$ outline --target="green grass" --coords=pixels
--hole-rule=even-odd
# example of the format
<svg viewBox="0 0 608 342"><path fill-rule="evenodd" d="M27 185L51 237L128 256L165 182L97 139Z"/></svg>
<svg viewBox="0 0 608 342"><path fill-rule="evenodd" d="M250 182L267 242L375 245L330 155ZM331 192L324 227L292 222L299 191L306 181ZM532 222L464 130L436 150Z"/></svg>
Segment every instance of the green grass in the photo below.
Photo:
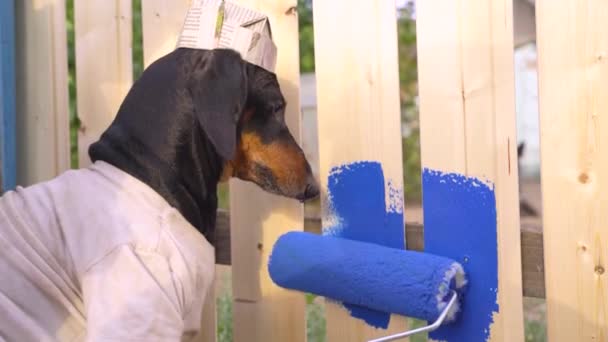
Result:
<svg viewBox="0 0 608 342"><path fill-rule="evenodd" d="M326 342L326 331L325 308L321 298L310 294L306 294L306 306L307 340L309 342Z"/></svg>
<svg viewBox="0 0 608 342"><path fill-rule="evenodd" d="M547 341L546 332L546 325L544 322L534 321L525 321L525 342L538 342Z"/></svg>
<svg viewBox="0 0 608 342"><path fill-rule="evenodd" d="M232 293L231 272L226 272L220 281L223 286L217 298L217 340L219 342L233 342L233 333L232 320L233 314Z"/></svg>
<svg viewBox="0 0 608 342"><path fill-rule="evenodd" d="M540 342L547 341L546 330L546 302L544 299L524 297L523 301L524 309L524 316L525 342Z"/></svg>

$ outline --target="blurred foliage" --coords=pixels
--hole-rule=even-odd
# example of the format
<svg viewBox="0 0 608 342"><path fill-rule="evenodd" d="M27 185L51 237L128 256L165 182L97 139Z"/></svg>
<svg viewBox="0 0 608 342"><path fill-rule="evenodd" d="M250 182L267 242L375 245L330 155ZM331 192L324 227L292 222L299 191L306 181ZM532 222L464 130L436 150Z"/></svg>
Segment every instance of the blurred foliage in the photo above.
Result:
<svg viewBox="0 0 608 342"><path fill-rule="evenodd" d="M229 183L227 182L223 182L218 185L218 208L228 210L230 205L229 200Z"/></svg>
<svg viewBox="0 0 608 342"><path fill-rule="evenodd" d="M80 127L80 122L77 115L76 87L75 70L75 48L74 43L75 39L74 18L74 0L66 0L66 25L68 48L68 70L69 104L70 136L70 164L71 168L78 168L78 131Z"/></svg>
<svg viewBox="0 0 608 342"><path fill-rule="evenodd" d="M233 312L232 283L232 279L228 276L223 281L226 287L218 296L216 301L217 309L217 342L233 342L233 328L232 324L233 320Z"/></svg>
<svg viewBox="0 0 608 342"><path fill-rule="evenodd" d="M408 329L417 329L427 325L427 322L420 320L411 318L409 319L408 320ZM428 340L428 333L420 333L410 337L410 342L427 342Z"/></svg>
<svg viewBox="0 0 608 342"><path fill-rule="evenodd" d="M311 294L306 294L306 313L307 335L307 342L326 342L326 330L325 307L321 298Z"/></svg>
<svg viewBox="0 0 608 342"><path fill-rule="evenodd" d="M417 203L421 202L421 195L422 191L421 180L420 138L419 123L417 69L416 30L415 20L413 19L414 7L413 2L409 2L403 7L398 9L398 19L397 23L398 35L398 48L400 91L402 121L404 129L403 151L404 192L406 201Z"/></svg>
<svg viewBox="0 0 608 342"><path fill-rule="evenodd" d="M143 71L143 38L142 13L141 0L132 0L132 39L133 43L132 50L133 74L133 80L138 79Z"/></svg>
<svg viewBox="0 0 608 342"><path fill-rule="evenodd" d="M546 326L545 321L525 321L525 342L542 342L547 341Z"/></svg>
<svg viewBox="0 0 608 342"><path fill-rule="evenodd" d="M298 0L298 4L297 6L298 10L299 32L300 38L299 42L300 56L300 72L305 73L314 72L315 68L314 53L314 34L313 25L312 0Z"/></svg>

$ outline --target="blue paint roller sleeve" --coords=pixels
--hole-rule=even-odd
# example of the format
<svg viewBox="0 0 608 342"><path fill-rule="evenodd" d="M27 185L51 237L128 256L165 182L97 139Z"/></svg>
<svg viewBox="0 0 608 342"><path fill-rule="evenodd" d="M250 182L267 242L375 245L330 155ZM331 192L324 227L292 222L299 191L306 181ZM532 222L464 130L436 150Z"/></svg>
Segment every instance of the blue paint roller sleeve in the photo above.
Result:
<svg viewBox="0 0 608 342"><path fill-rule="evenodd" d="M380 311L431 321L436 320L450 298L451 290L463 292L466 282L465 275L460 264L447 258L419 252L402 250L351 240L302 232L289 232L280 237L273 248L268 267L271 278L277 285L289 289L312 293L345 303L357 305ZM459 309L457 304L445 320L453 321Z"/></svg>

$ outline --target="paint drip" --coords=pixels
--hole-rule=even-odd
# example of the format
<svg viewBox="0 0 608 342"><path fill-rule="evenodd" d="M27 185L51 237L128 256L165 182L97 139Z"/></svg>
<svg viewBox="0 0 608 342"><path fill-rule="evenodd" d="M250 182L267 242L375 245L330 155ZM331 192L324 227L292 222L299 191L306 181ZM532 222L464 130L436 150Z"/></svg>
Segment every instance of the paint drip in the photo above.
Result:
<svg viewBox="0 0 608 342"><path fill-rule="evenodd" d="M424 168L422 177L425 238L425 252L444 256L462 262L469 281L468 294L463 300L461 316L454 324L446 325L431 333L430 337L435 340L454 342L479 342L488 340L494 313L500 310L497 302L498 274L496 203L494 185L481 180L454 173L445 173Z"/></svg>
<svg viewBox="0 0 608 342"><path fill-rule="evenodd" d="M377 162L362 161L333 168L328 178L328 206L325 218L331 218L330 223L325 219L323 234L354 240L372 243L404 250L405 244L403 208L403 194L402 189L394 187L392 182L386 183L381 164ZM387 328L390 318L390 314L365 308L360 306L345 303L344 305L350 312L352 316L363 320L367 323L377 328ZM388 186L388 197L386 191Z"/></svg>

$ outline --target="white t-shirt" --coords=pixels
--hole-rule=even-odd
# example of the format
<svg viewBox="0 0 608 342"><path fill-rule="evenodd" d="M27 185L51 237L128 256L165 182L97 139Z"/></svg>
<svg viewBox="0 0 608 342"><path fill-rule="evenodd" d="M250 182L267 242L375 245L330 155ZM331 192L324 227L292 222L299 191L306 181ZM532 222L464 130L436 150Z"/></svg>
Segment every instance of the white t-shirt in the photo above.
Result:
<svg viewBox="0 0 608 342"><path fill-rule="evenodd" d="M34 341L179 341L194 334L199 330L204 299L212 284L215 260L214 249L200 233L184 219L182 215L147 185L126 173L104 162L97 162L88 168L69 171L50 181L6 193L0 200L0 340L24 342Z"/></svg>

